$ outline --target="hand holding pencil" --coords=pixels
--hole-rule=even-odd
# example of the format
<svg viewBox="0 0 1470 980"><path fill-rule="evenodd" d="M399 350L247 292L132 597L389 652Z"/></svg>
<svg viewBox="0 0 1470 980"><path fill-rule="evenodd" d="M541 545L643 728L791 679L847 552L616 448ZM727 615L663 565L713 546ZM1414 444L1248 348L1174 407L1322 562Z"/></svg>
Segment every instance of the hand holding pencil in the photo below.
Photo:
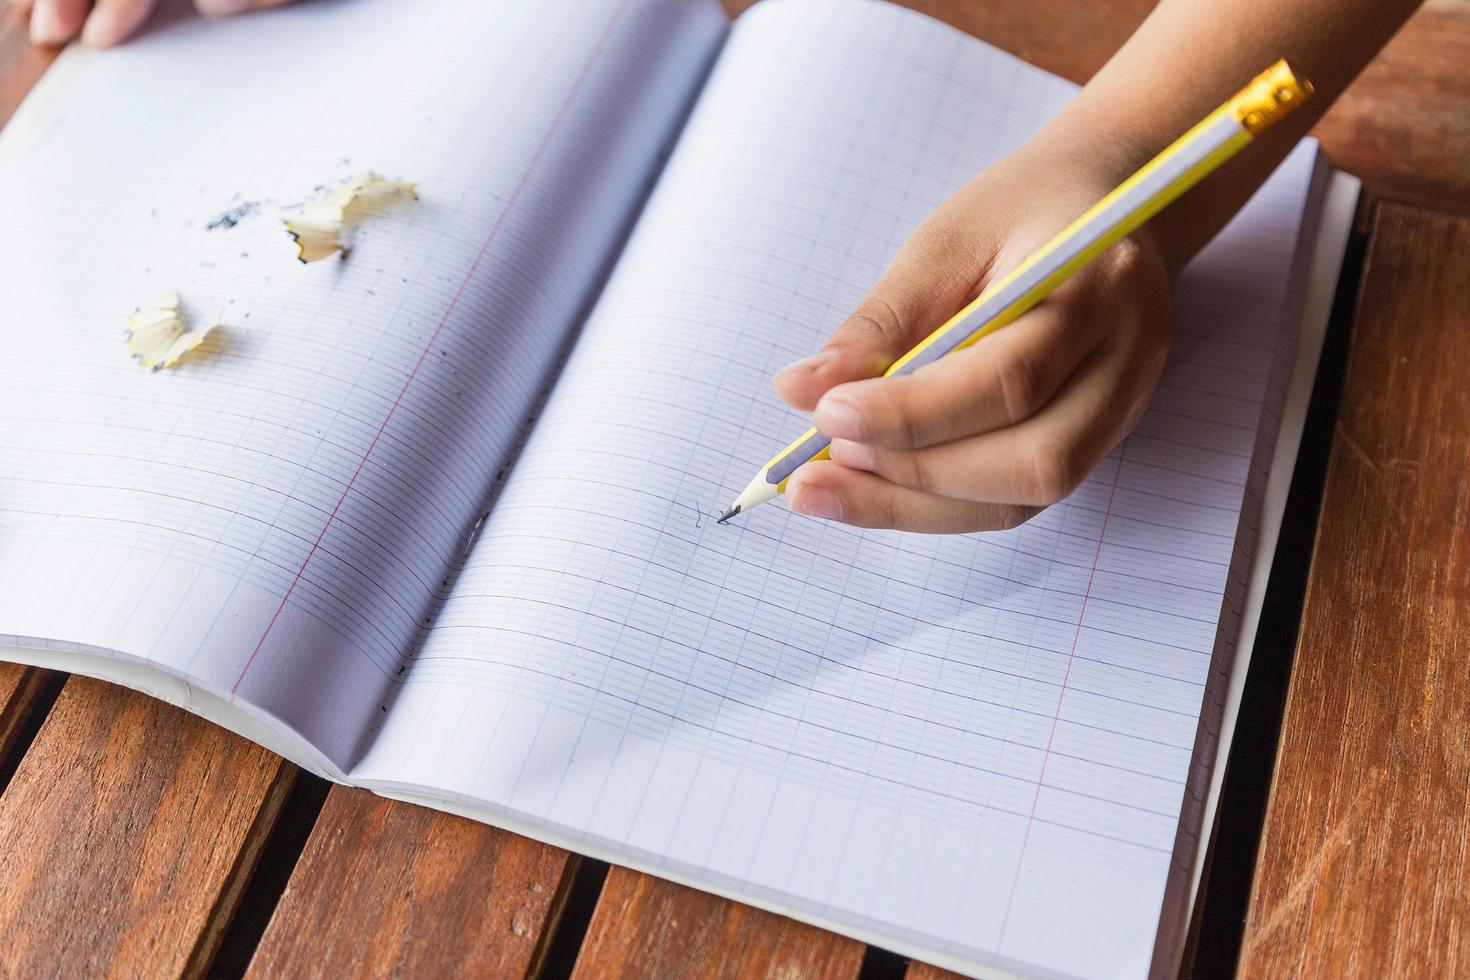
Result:
<svg viewBox="0 0 1470 980"><path fill-rule="evenodd" d="M1312 89L1281 61L1146 164L1135 147L1085 130L1052 128L976 178L935 212L910 238L874 289L821 352L784 370L774 379L778 392L796 408L812 411L814 428L777 454L722 516L725 521L784 490L796 511L864 526L940 532L1008 528L1068 495L1138 421L1158 381L1170 345L1169 283L1181 262L1144 223L1302 102Z"/></svg>
<svg viewBox="0 0 1470 980"><path fill-rule="evenodd" d="M1015 526L1065 495L1132 425L1155 387L1171 342L1169 279L1157 240L1144 230L1064 285L1022 320L909 376L874 377L973 297L990 274L1007 272L1111 188L1094 181L1081 145L1037 147L990 168L943 205L912 235L874 290L838 329L822 352L776 375L776 392L795 408L812 412L812 425L833 439L832 458L800 466L785 493L797 512L864 526L935 532L994 530ZM994 241L990 255L951 247L958 229L972 242ZM1035 173L1030 151L1049 153L1049 172ZM905 289L921 272L941 290Z"/></svg>

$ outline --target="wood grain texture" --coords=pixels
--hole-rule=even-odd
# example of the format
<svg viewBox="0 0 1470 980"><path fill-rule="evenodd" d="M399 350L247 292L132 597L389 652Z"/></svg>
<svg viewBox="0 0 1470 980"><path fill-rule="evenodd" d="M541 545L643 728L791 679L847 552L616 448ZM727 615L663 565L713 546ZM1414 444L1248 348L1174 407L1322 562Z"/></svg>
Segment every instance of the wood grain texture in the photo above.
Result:
<svg viewBox="0 0 1470 980"><path fill-rule="evenodd" d="M294 766L197 718L145 696L82 678L69 679L0 801L0 976L74 976L107 974L158 977L200 975L208 963L296 772ZM7 120L56 55L29 46L21 12L9 6L0 17L0 124ZM0 664L0 757L34 703L47 672Z"/></svg>
<svg viewBox="0 0 1470 980"><path fill-rule="evenodd" d="M13 742L29 716L44 684L45 671L10 663L0 663L0 760L4 760L11 750Z"/></svg>
<svg viewBox="0 0 1470 980"><path fill-rule="evenodd" d="M906 980L962 980L961 975L928 964L917 962L911 962L905 974Z"/></svg>
<svg viewBox="0 0 1470 980"><path fill-rule="evenodd" d="M1470 277L1470 221L1387 204L1377 213L1321 510L1318 537L1241 958L1243 976L1470 976L1470 653Z"/></svg>
<svg viewBox="0 0 1470 980"><path fill-rule="evenodd" d="M1440 209L1470 212L1470 23L1470 0L1430 0L1341 99L1316 130L1335 161L1364 179L1370 192ZM1154 6L1154 0L1100 0L1088 4L1066 0L904 0L907 4L1073 81L1085 82L1121 45ZM27 44L24 20L8 8L0 21L0 124L7 120L22 97L56 55ZM749 7L755 0L722 0L732 16Z"/></svg>
<svg viewBox="0 0 1470 980"><path fill-rule="evenodd" d="M604 977L643 978L709 978L780 977L789 980L856 978L866 949L862 943L786 918L617 866L609 871L573 975L578 980L596 980Z"/></svg>
<svg viewBox="0 0 1470 980"><path fill-rule="evenodd" d="M295 771L292 767L180 711L93 682L71 680L0 805L0 975L46 973L189 974L202 968ZM1254 976L1318 968L1327 973L1462 966L1465 899L1453 876L1463 877L1465 844L1451 819L1466 806L1459 742L1429 739L1453 717L1452 680L1463 679L1461 650L1425 640L1410 665L1364 644L1395 629L1406 644L1434 614L1418 604L1377 621L1334 625L1333 611L1364 608L1338 590L1318 608L1343 649L1318 649L1322 662L1294 688L1287 738L1244 962ZM566 855L474 825L439 827L436 813L335 789L251 969L257 976L278 975L320 949L355 947L365 966L423 965L424 971L533 963L537 949L503 910L539 906L514 886ZM1331 153L1382 194L1470 209L1470 0L1431 0L1318 128ZM862 945L788 920L621 869L612 869L579 962L578 974L855 976ZM1152 0L1076 4L1068 0L915 0L914 5L1074 81L1089 78L1152 7ZM14 11L0 19L0 123L54 57L30 48ZM1449 554L1420 527L1416 547L1441 549L1436 565L1383 538L1386 575L1405 590L1449 576ZM1393 463L1422 458L1372 440L1365 460L1342 449L1371 491L1420 479L1425 471ZM1433 403L1411 359L1382 403L1408 399L1420 417ZM1443 247L1448 241L1421 228L1414 247ZM1371 766L1350 777L1333 752ZM1348 724L1347 705L1370 720L1360 734ZM1374 580L1380 566L1358 554L1358 572ZM933 980L947 974L915 964L911 978ZM490 865L495 888L476 891L484 864ZM489 905L492 916L477 924L464 917ZM1346 670L1368 671L1349 691ZM1402 897L1375 910L1378 892ZM1429 874L1430 860L1450 871L1446 878ZM555 888L543 919L555 917ZM1412 704L1402 719L1387 709Z"/></svg>
<svg viewBox="0 0 1470 980"><path fill-rule="evenodd" d="M1341 99L1315 130L1335 162L1364 179L1368 191L1444 210L1470 212L1470 0L1429 0ZM900 0L905 3L1059 75L1080 83L1091 77L1124 42L1155 6L1155 0L1098 0L1082 4L1070 0ZM732 15L749 7L755 0L723 0Z"/></svg>
<svg viewBox="0 0 1470 980"><path fill-rule="evenodd" d="M1429 0L1369 67L1315 129L1336 164L1364 177L1367 189L1378 196L1411 202L1435 210L1470 213L1470 0Z"/></svg>
<svg viewBox="0 0 1470 980"><path fill-rule="evenodd" d="M273 754L198 718L152 698L86 678L70 678L0 800L0 976L193 976L205 970L297 769Z"/></svg>
<svg viewBox="0 0 1470 980"><path fill-rule="evenodd" d="M284 976L511 977L531 974L557 917L576 861L568 852L465 819L410 804L384 799L363 790L334 786L251 963L247 976L262 978Z"/></svg>

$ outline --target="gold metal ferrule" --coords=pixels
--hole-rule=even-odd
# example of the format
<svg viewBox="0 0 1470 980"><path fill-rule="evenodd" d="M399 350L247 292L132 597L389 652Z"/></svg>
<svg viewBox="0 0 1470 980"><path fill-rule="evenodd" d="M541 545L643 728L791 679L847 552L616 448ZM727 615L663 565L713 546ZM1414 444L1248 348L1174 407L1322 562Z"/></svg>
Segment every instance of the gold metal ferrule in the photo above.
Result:
<svg viewBox="0 0 1470 980"><path fill-rule="evenodd" d="M1230 111L1240 124L1254 136L1292 111L1312 94L1313 88L1309 81L1296 75L1285 60L1280 60L1255 78L1229 102Z"/></svg>

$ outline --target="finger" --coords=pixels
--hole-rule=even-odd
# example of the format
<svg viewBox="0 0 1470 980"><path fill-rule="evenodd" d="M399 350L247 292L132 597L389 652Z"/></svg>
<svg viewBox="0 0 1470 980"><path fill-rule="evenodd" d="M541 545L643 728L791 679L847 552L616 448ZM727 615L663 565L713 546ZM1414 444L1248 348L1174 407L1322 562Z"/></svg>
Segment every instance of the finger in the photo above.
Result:
<svg viewBox="0 0 1470 980"><path fill-rule="evenodd" d="M235 15L250 10L254 10L285 5L294 0L195 0L198 12L206 16L214 17Z"/></svg>
<svg viewBox="0 0 1470 980"><path fill-rule="evenodd" d="M33 0L9 0L9 6L18 10L23 14L31 9L33 5Z"/></svg>
<svg viewBox="0 0 1470 980"><path fill-rule="evenodd" d="M91 0L35 0L30 23L30 38L32 43L40 45L61 45L73 38L81 27Z"/></svg>
<svg viewBox="0 0 1470 980"><path fill-rule="evenodd" d="M921 448L1019 423L1039 412L1108 333L1108 317L1084 310L1079 313L1061 297L1042 304L1011 325L910 374L854 381L838 385L822 396L815 410L813 425L825 435L895 449Z"/></svg>
<svg viewBox="0 0 1470 980"><path fill-rule="evenodd" d="M786 491L790 507L799 513L868 528L883 528L932 533L965 533L1015 527L1037 513L1040 508L957 500L896 485L873 474L851 470L830 461L818 460L804 465L793 474Z"/></svg>
<svg viewBox="0 0 1470 980"><path fill-rule="evenodd" d="M872 472L902 486L959 499L1045 506L1058 502L1072 492L1100 460L1128 433L1141 415L1162 367L1162 358L1137 357L1104 349L1089 358L1046 409L1020 424L934 446L911 450L892 450L844 440L833 440L831 458L845 467Z"/></svg>
<svg viewBox="0 0 1470 980"><path fill-rule="evenodd" d="M155 0L97 0L82 29L81 40L83 44L93 47L107 47L117 44L134 34L141 26L155 5Z"/></svg>
<svg viewBox="0 0 1470 980"><path fill-rule="evenodd" d="M974 297L991 255L977 256L974 245L927 222L905 243L873 289L836 330L823 350L782 370L772 379L779 395L795 408L810 412L824 392L839 383L875 376Z"/></svg>

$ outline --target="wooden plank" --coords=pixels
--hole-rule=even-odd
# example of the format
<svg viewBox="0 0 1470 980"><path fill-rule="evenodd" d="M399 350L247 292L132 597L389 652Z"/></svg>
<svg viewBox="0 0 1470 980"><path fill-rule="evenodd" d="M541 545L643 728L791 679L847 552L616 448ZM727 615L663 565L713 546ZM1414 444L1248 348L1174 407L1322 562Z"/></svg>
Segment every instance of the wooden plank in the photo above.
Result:
<svg viewBox="0 0 1470 980"><path fill-rule="evenodd" d="M1464 104L1465 69L1455 53L1462 49L1470 8L1463 0L1433 0L1323 124L1322 131L1336 157L1368 176L1370 185L1419 199L1435 198L1461 207L1470 181L1470 153L1466 153L1467 114L1442 108ZM929 11L1075 80L1085 78L1111 53L1152 4L1146 0L1116 0L1112 3L1080 6L1056 0L1000 0L985 5L930 1ZM609 877L608 900L625 902L625 911L675 915L683 925L669 933L668 923L628 920L626 940L660 949L689 948L691 929L696 947L721 934L743 948L711 952L712 971L733 956L738 963L760 962L793 944L786 932L807 927L616 869ZM0 119L7 118L22 93L50 61L28 46L12 12L0 34ZM0 935L14 936L13 917L0 913ZM608 915L599 907L592 936L608 929ZM0 870L15 873L5 862L19 860L7 846ZM81 814L93 811L88 798L73 797ZM10 966L15 947L6 942L0 961ZM861 947L851 943L838 959L855 955L860 962ZM399 817L380 816L385 826L399 826ZM34 779L16 779L35 795ZM399 941L414 949L416 933ZM5 814L15 793L7 793ZM157 792L178 793L175 785ZM836 938L809 930L826 941ZM166 742L177 733L158 734ZM404 846L395 836L390 845ZM630 876L638 889L623 881Z"/></svg>
<svg viewBox="0 0 1470 980"><path fill-rule="evenodd" d="M28 19L17 7L8 4L0 14L0 126L9 120L21 100L55 58L56 52L36 48L28 43Z"/></svg>
<svg viewBox="0 0 1470 980"><path fill-rule="evenodd" d="M0 976L192 976L204 972L297 769L269 752L196 717L147 696L86 678L69 679L0 801Z"/></svg>
<svg viewBox="0 0 1470 980"><path fill-rule="evenodd" d="M139 976L199 975L206 968L297 770L270 753L169 705L89 679L71 678L66 684L0 801L0 976L121 974ZM9 6L0 18L0 124L7 120L56 55L30 47L21 12ZM0 757L46 684L46 672L0 664Z"/></svg>
<svg viewBox="0 0 1470 980"><path fill-rule="evenodd" d="M1470 221L1387 204L1376 215L1323 500L1318 537L1242 950L1241 973L1247 976L1470 976L1470 652L1470 325Z"/></svg>
<svg viewBox="0 0 1470 980"><path fill-rule="evenodd" d="M812 926L630 870L614 867L609 871L573 975L584 980L612 976L628 978L710 978L776 976L787 978L856 978L866 949L862 944Z"/></svg>
<svg viewBox="0 0 1470 980"><path fill-rule="evenodd" d="M1449 210L1470 211L1470 114L1463 110L1470 102L1470 0L1429 0L1336 105L1315 131L1337 163L1364 178L1373 193ZM906 0L907 4L1067 78L1083 83L1115 52L1154 6L1154 0L1115 0L1080 5L1067 0L990 0L984 4L953 0ZM0 124L7 120L22 96L56 56L28 45L23 18L11 7L0 21ZM748 7L755 0L723 0L732 15Z"/></svg>
<svg viewBox="0 0 1470 980"><path fill-rule="evenodd" d="M39 669L6 663L0 663L0 762L8 757L15 739L29 717L45 685L46 672Z"/></svg>
<svg viewBox="0 0 1470 980"><path fill-rule="evenodd" d="M1396 198L1436 210L1470 213L1470 72L1470 0L1429 0L1354 84L1315 130L1335 162L1346 170L1366 176L1366 188L1378 196Z"/></svg>
<svg viewBox="0 0 1470 980"><path fill-rule="evenodd" d="M308 976L330 962L333 973L346 976L523 976L533 974L577 863L568 852L458 817L414 805L384 799L366 791L337 786L332 789L250 966L247 977Z"/></svg>
<svg viewBox="0 0 1470 980"><path fill-rule="evenodd" d="M1470 0L1429 0L1343 97L1315 130L1334 161L1365 179L1368 191L1433 207L1470 213L1470 87ZM1154 7L1154 0L1104 0L1087 4L1064 0L988 0L982 3L953 0L901 0L909 5L1075 82L1086 82L1121 45ZM723 0L733 15L750 6L755 0Z"/></svg>
<svg viewBox="0 0 1470 980"><path fill-rule="evenodd" d="M1369 188L1381 187L1398 195L1470 209L1470 112L1470 60L1464 45L1470 34L1470 4L1463 0L1432 0L1340 101L1318 129L1331 154L1366 178ZM612 975L624 971L650 976L699 964L712 975L770 972L777 965L760 958L782 947L784 929L804 926L619 868L610 873L576 972L588 976ZM905 0L914 7L1075 81L1086 81L1124 41L1153 7L1153 0L1125 0L1079 5L1066 0L996 0L981 4L941 0ZM933 980L954 975L918 962L910 966L909 977ZM745 0L725 0L732 15L751 5Z"/></svg>
<svg viewBox="0 0 1470 980"><path fill-rule="evenodd" d="M961 980L960 975L928 964L917 962L911 962L905 974L906 980Z"/></svg>
<svg viewBox="0 0 1470 980"><path fill-rule="evenodd" d="M176 710L87 680L73 680L28 756L0 810L0 881L0 975L117 973L156 976L197 974L206 966L296 772L291 765ZM335 788L252 964L251 974L280 975L278 968L301 964L307 974L322 951L371 950L370 963L398 962L413 975L442 971L451 960L477 976L529 972L564 896L561 887L576 862L566 852L432 811ZM8 119L56 55L28 44L24 18L11 7L0 20L0 125ZM39 671L0 663L0 758L29 710L44 675ZM392 909L403 918L390 927L380 913L383 894L397 894ZM344 854L344 842L355 841L362 849ZM345 905L340 898L350 892L361 900ZM314 932L290 932L309 921Z"/></svg>

